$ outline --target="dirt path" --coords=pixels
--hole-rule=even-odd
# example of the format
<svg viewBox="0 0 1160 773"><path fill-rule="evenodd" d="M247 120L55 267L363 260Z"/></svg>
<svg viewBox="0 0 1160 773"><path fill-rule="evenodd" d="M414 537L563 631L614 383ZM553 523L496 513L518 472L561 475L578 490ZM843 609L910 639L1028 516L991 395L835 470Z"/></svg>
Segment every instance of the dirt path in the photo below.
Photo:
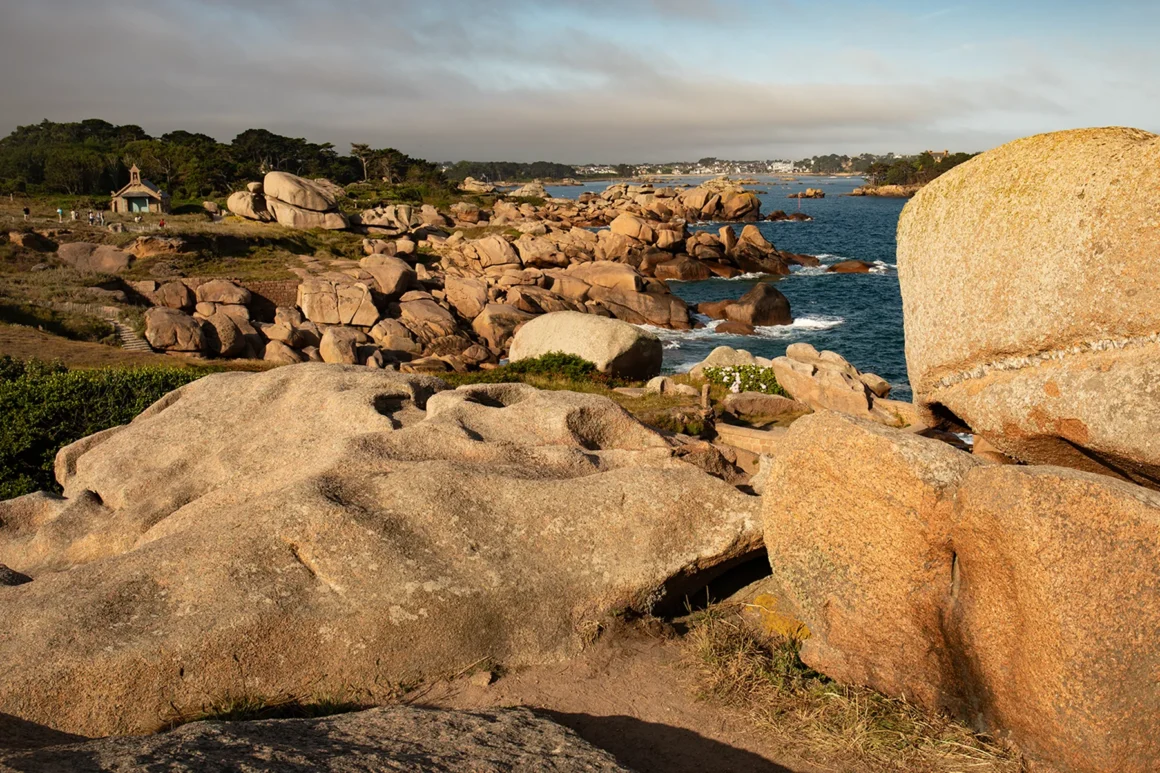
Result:
<svg viewBox="0 0 1160 773"><path fill-rule="evenodd" d="M794 758L764 739L759 729L714 703L698 700L687 674L682 671L680 642L639 633L623 633L600 642L580 657L565 663L527 668L504 676L488 687L473 683L470 677L438 683L408 698L411 704L451 708L481 708L522 705L541 710L592 743L614 753L622 763L642 773L820 773L825 770Z"/></svg>

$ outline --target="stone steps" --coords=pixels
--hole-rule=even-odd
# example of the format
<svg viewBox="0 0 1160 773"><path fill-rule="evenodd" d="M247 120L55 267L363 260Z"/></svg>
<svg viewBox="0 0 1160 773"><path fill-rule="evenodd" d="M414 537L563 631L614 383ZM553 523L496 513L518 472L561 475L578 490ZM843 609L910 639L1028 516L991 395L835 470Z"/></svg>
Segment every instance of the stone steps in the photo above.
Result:
<svg viewBox="0 0 1160 773"><path fill-rule="evenodd" d="M149 353L153 352L152 347L142 338L137 333L134 329L117 319L111 319L109 320L114 327L123 349L127 351Z"/></svg>

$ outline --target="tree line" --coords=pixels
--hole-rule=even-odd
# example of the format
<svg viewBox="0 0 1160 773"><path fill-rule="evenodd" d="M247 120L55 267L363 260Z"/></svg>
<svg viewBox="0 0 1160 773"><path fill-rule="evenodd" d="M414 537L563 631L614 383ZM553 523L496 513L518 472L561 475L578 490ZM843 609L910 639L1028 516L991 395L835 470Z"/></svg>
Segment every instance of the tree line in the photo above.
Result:
<svg viewBox="0 0 1160 773"><path fill-rule="evenodd" d="M928 151L915 156L899 157L892 155L881 156L867 153L856 156L832 154L813 157L796 162L796 167L815 174L856 173L864 175L870 185L905 185L924 184L969 159L975 154L955 153L938 160Z"/></svg>
<svg viewBox="0 0 1160 773"><path fill-rule="evenodd" d="M897 159L891 163L881 162L874 163L866 170L865 175L868 183L875 186L888 185L921 185L927 183L978 154L959 153L951 154L941 159L936 160L929 151L916 156Z"/></svg>
<svg viewBox="0 0 1160 773"><path fill-rule="evenodd" d="M19 127L0 141L0 193L63 194L78 196L106 196L128 183L130 167L137 165L144 176L167 191L176 200L194 200L228 193L275 170L308 177L324 177L343 185L371 178L392 183L447 184L437 165L411 157L393 148L373 149L364 144L354 144L350 155L341 155L331 143L314 143L260 129L246 129L226 144L204 134L179 130L152 137L137 125L117 125L98 119L89 119L61 124L49 121Z"/></svg>
<svg viewBox="0 0 1160 773"><path fill-rule="evenodd" d="M501 181L522 182L537 180L554 180L578 176L575 167L558 163L541 161L529 163L511 162L486 162L460 161L445 168L444 173L449 180L458 183L469 177L488 182L497 182Z"/></svg>

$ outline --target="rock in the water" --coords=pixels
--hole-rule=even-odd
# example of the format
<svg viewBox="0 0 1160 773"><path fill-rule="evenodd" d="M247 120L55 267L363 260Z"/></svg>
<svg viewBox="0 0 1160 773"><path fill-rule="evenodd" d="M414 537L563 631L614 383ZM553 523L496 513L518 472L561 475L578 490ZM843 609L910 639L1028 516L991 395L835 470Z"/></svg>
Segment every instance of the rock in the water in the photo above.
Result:
<svg viewBox="0 0 1160 773"><path fill-rule="evenodd" d="M191 316L179 310L161 307L152 307L145 312L145 338L154 349L191 353L203 351L205 345L205 340L201 324Z"/></svg>
<svg viewBox="0 0 1160 773"><path fill-rule="evenodd" d="M241 773L268 773L309 770L324 773L359 773L390 770L439 771L443 773L479 773L484 770L515 773L631 773L610 754L586 742L570 730L525 708L502 708L484 711L453 711L405 706L392 706L316 719L291 719L238 722L197 722L154 736L110 738L26 751L0 751L0 769L26 772L113 773L142 770L172 773L203 773L207 771L237 771Z"/></svg>
<svg viewBox="0 0 1160 773"><path fill-rule="evenodd" d="M704 263L693 259L686 255L681 255L655 266L653 273L658 279L686 281L702 281L710 278L714 275Z"/></svg>
<svg viewBox="0 0 1160 773"><path fill-rule="evenodd" d="M740 335L754 335L756 331L753 325L741 322L728 320L720 323L714 328L714 332L719 334Z"/></svg>
<svg viewBox="0 0 1160 773"><path fill-rule="evenodd" d="M1160 286L1155 279L1160 270L1160 137L1137 129L1109 128L1060 132L1021 139L974 158L923 188L904 209L899 225L898 268L903 297L908 369L917 404L933 417L964 425L1009 456L1026 463L1055 464L1122 476L1154 489L1160 485Z"/></svg>
<svg viewBox="0 0 1160 773"><path fill-rule="evenodd" d="M661 368L663 353L661 342L655 335L622 321L571 311L561 311L536 317L522 326L512 339L509 357L511 361L536 357L552 352L561 352L578 356L595 364L599 371L618 377L635 380L646 380L658 374Z"/></svg>
<svg viewBox="0 0 1160 773"><path fill-rule="evenodd" d="M831 265L826 269L828 273L869 273L873 267L873 265L864 261L858 260L846 260Z"/></svg>
<svg viewBox="0 0 1160 773"><path fill-rule="evenodd" d="M756 285L739 299L725 306L724 311L725 317L729 320L756 327L761 326L788 325L793 321L788 300L773 284L764 282Z"/></svg>
<svg viewBox="0 0 1160 773"><path fill-rule="evenodd" d="M65 498L38 494L0 503L0 562L18 565L34 582L1 592L0 711L64 731L91 734L146 732L174 708L190 709L237 689L240 671L248 690L267 695L355 694L374 702L401 681L446 675L484 660L510 666L556 660L578 652L612 612L650 608L670 581L734 562L760 548L759 500L673 456L675 448L607 398L503 383L432 393L446 386L437 379L358 367L306 363L253 374L210 374L170 394L127 425L63 453L71 462L61 473Z"/></svg>

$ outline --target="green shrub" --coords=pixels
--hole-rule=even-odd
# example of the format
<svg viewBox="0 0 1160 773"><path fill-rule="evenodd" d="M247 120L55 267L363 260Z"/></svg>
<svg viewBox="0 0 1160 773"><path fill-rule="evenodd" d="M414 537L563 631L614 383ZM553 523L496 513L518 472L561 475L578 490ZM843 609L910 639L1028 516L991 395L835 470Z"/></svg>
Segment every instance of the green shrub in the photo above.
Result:
<svg viewBox="0 0 1160 773"><path fill-rule="evenodd" d="M152 367L125 369L66 370L61 366L33 362L24 363L5 357L0 359L0 499L12 498L38 490L60 491L53 474L55 455L62 447L99 431L127 423L166 393L205 375L209 371L190 368Z"/></svg>
<svg viewBox="0 0 1160 773"><path fill-rule="evenodd" d="M743 365L741 366L707 367L703 370L705 378L711 383L722 386L733 392L757 392L776 395L789 396L777 381L773 369L754 365Z"/></svg>
<svg viewBox="0 0 1160 773"><path fill-rule="evenodd" d="M529 381L556 380L560 381L590 383L606 386L615 386L618 382L597 370L593 363L577 356L560 352L550 352L538 357L516 361L493 369L464 374L448 374L444 379L457 385L473 383L507 383Z"/></svg>

